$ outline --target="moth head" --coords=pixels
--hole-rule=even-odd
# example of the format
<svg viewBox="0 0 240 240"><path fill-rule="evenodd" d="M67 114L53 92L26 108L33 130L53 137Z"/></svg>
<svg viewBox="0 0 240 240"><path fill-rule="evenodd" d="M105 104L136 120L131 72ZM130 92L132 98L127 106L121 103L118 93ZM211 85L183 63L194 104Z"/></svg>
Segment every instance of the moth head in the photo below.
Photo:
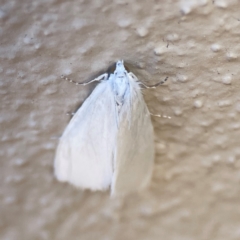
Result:
<svg viewBox="0 0 240 240"><path fill-rule="evenodd" d="M125 69L123 60L120 60L116 62L116 68L114 72L114 74L118 75L122 75L123 73L123 76L126 72L126 69Z"/></svg>

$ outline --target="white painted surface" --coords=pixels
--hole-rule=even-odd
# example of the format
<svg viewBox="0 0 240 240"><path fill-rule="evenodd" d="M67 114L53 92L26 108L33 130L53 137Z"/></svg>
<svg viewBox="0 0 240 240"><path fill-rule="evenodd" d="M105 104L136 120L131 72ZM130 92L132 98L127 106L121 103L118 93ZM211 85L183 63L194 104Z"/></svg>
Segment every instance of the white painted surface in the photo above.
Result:
<svg viewBox="0 0 240 240"><path fill-rule="evenodd" d="M85 239L147 239L188 240L192 239L231 240L240 238L240 150L239 146L240 126L240 66L239 62L240 6L238 0L220 1L128 1L123 0L109 1L41 1L35 0L11 1L3 0L0 4L0 87L1 104L0 125L1 130L0 207L0 238L5 240L34 239ZM77 87L61 80L61 74L66 74L77 81L86 81L106 71L117 59L124 59L130 70L147 83L155 83L169 76L168 83L154 91L145 90L145 101L152 113L170 115L173 119L153 118L157 151L153 180L149 190L139 195L134 194L126 199L109 200L109 193L81 192L66 184L59 183L54 179L52 166L58 138L70 119L65 113L74 111L90 93L94 86L86 87Z"/></svg>

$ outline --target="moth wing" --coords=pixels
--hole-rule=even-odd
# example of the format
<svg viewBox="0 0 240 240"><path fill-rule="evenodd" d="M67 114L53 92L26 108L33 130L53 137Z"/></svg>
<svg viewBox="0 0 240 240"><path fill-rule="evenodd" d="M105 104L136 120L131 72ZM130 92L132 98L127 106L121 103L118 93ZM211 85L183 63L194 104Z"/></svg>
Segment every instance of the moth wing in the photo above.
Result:
<svg viewBox="0 0 240 240"><path fill-rule="evenodd" d="M153 128L149 112L138 84L135 81L131 80L129 84L129 89L126 94L126 100L123 105L119 118L119 127L117 135L117 145L115 151L115 155L113 181L111 187L111 195L130 193L129 192L140 190L146 187L149 183L151 179L153 168L155 151L154 153L154 137Z"/></svg>
<svg viewBox="0 0 240 240"><path fill-rule="evenodd" d="M114 97L110 80L99 83L74 116L66 128L60 140L56 153L55 162L54 161L55 175L59 181L68 182L82 189L88 188L92 190L105 190L110 186L112 178L113 168L113 150L115 145L117 128L116 123L116 117L114 101Z"/></svg>

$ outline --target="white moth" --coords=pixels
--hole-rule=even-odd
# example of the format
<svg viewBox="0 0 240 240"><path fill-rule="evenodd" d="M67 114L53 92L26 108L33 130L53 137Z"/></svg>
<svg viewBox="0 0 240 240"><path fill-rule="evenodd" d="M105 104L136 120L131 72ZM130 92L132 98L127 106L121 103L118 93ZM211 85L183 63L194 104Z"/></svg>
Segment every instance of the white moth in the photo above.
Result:
<svg viewBox="0 0 240 240"><path fill-rule="evenodd" d="M137 191L146 187L150 182L153 170L154 158L154 141L153 128L149 112L142 95L140 85L141 84L133 73L127 72L122 61L117 61L115 72L108 77L108 74L104 74L91 81L100 81L92 93L85 101L73 117L64 132L60 140L56 153L54 165L55 175L58 180L64 182L68 182L81 189L102 190L111 189L111 195L125 194L133 191Z"/></svg>

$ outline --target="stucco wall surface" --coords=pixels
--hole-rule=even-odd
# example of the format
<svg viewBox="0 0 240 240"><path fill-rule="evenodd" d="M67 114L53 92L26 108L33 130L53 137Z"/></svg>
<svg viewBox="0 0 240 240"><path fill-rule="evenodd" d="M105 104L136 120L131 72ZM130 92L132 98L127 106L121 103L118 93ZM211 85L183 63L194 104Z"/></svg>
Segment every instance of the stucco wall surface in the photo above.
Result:
<svg viewBox="0 0 240 240"><path fill-rule="evenodd" d="M1 141L0 156L0 240L31 240L35 239L52 240L98 239L102 240L119 239L208 240L240 240L240 67L239 63L240 43L240 0L183 0L179 1L75 0L71 1L55 0L0 0L0 137ZM61 79L61 73L79 82L87 81L104 72L118 59L123 59L130 70L143 82L150 84L156 83L168 76L166 84L154 90L144 90L145 101L152 113L169 115L171 119L152 117L155 130L156 154L153 180L148 190L124 198L110 199L108 193L81 191L69 185L57 182L53 175L53 161L58 139L71 118L65 114L75 110L91 92L95 85L85 86L76 86Z"/></svg>

